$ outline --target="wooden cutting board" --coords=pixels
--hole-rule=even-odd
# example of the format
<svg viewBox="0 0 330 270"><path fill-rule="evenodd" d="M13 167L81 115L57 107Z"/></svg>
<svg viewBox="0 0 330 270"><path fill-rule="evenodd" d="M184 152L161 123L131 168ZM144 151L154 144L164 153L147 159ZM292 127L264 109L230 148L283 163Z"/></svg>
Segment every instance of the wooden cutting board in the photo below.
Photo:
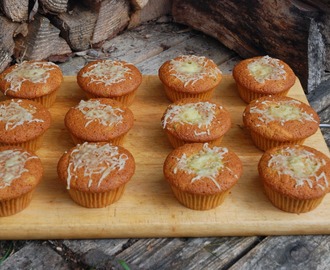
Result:
<svg viewBox="0 0 330 270"><path fill-rule="evenodd" d="M63 123L64 116L68 109L78 103L85 96L76 83L75 77L65 77L55 105L50 109L53 119L52 127L47 131L42 149L36 151L43 163L45 170L43 181L38 187L28 208L13 216L0 218L0 239L40 239L146 237L187 237L304 234L330 234L330 196L326 197L320 206L312 212L298 215L284 212L272 206L265 196L259 181L256 167L262 152L253 145L249 135L242 125L242 113L246 105L238 96L235 84L231 76L225 76L212 99L228 109L231 114L233 124L231 130L225 135L222 144L237 153L243 162L244 172L238 183L222 205L215 209L206 211L189 210L177 202L163 178L162 165L167 155L172 149L161 127L160 120L163 113L170 103L165 96L160 82L156 76L144 76L143 82L139 90L135 101L131 108L135 116L135 124L126 139L124 145L134 156L137 164L136 173L127 186L123 197L113 205L100 209L88 209L75 204L70 198L64 186L60 185L56 171L57 162L61 155L73 145ZM313 147L330 156L329 151L320 130L304 143ZM307 101L298 79L288 95L303 101Z"/></svg>

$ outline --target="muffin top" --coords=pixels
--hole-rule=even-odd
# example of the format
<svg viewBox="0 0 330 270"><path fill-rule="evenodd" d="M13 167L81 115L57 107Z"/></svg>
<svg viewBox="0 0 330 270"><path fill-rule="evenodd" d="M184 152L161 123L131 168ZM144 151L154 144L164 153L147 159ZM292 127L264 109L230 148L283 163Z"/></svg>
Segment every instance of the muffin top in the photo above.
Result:
<svg viewBox="0 0 330 270"><path fill-rule="evenodd" d="M210 146L206 143L195 143L191 144L186 144L173 150L167 157L164 163L163 170L166 180L172 185L185 192L193 194L208 195L216 194L226 191L236 184L242 173L242 163L236 154L223 147Z"/></svg>
<svg viewBox="0 0 330 270"><path fill-rule="evenodd" d="M42 134L50 127L51 121L51 114L45 107L38 103L28 100L12 99L0 102L0 142L7 143L19 143L28 141L34 139Z"/></svg>
<svg viewBox="0 0 330 270"><path fill-rule="evenodd" d="M322 196L330 190L329 184L330 176L330 159L324 154L310 147L302 145L296 145L294 146L286 146L276 147L265 152L259 161L258 168L262 181L272 189L280 193L296 199L314 199Z"/></svg>
<svg viewBox="0 0 330 270"><path fill-rule="evenodd" d="M216 139L225 134L229 129L231 125L231 121L229 113L224 107L213 102L205 101L195 98L188 98L186 99L182 99L168 106L162 118L162 127L175 136L183 140L194 142L203 142Z"/></svg>
<svg viewBox="0 0 330 270"><path fill-rule="evenodd" d="M176 91L182 92L195 93L199 93L208 91L217 86L221 82L222 76L221 71L213 61L203 56L187 55L183 55L167 61L163 63L159 70L159 77L163 84Z"/></svg>
<svg viewBox="0 0 330 270"><path fill-rule="evenodd" d="M243 122L246 127L264 137L278 141L286 141L303 139L309 137L317 131L319 124L319 118L316 112L308 105L298 100L289 97L277 96L266 96L251 102L245 109L243 113Z"/></svg>
<svg viewBox="0 0 330 270"><path fill-rule="evenodd" d="M29 99L43 96L48 94L56 90L61 84L63 80L63 75L61 69L55 64L51 62L41 61L24 61L24 62L11 66L4 71L0 75L0 90L6 95L17 98L24 98Z"/></svg>
<svg viewBox="0 0 330 270"><path fill-rule="evenodd" d="M35 155L28 151L21 148L15 147L4 146L0 148L0 200L9 200L20 196L29 192L34 189L41 180L43 172L43 168L40 159Z"/></svg>
<svg viewBox="0 0 330 270"><path fill-rule="evenodd" d="M236 82L242 86L252 91L264 94L276 94L282 92L291 88L295 84L296 77L292 69L286 63L281 60L267 56L259 56L243 60L236 65L233 70L233 76Z"/></svg>
<svg viewBox="0 0 330 270"><path fill-rule="evenodd" d="M128 182L135 172L135 162L131 152L120 146L114 146L109 143L101 142L97 143L85 143L78 145L62 155L58 163L57 169L60 180L66 185L67 189L73 188L80 191L87 192L98 193L105 192L116 189Z"/></svg>
<svg viewBox="0 0 330 270"><path fill-rule="evenodd" d="M65 125L72 134L81 139L88 141L106 141L115 138L128 132L132 127L134 123L134 117L132 111L128 108L124 107L120 102L105 98L98 99L90 99L86 101L81 100L77 106L70 108L65 117Z"/></svg>
<svg viewBox="0 0 330 270"><path fill-rule="evenodd" d="M100 97L118 97L129 93L135 90L142 82L142 74L133 64L127 63L124 61L102 60L97 60L89 63L80 70L77 75L77 81L79 85L83 90L91 93Z"/></svg>

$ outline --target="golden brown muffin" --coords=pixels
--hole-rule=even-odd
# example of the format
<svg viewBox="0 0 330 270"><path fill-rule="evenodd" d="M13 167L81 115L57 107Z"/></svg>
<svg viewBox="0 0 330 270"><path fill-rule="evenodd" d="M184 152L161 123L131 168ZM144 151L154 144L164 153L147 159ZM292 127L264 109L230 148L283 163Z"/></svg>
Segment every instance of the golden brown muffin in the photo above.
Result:
<svg viewBox="0 0 330 270"><path fill-rule="evenodd" d="M40 103L48 109L55 101L57 92L63 80L63 75L61 69L55 64L51 62L41 61L26 61L9 67L4 72L0 74L0 90L9 98L14 98L29 99Z"/></svg>
<svg viewBox="0 0 330 270"><path fill-rule="evenodd" d="M86 101L82 100L80 102L77 106L70 108L65 117L65 125L69 131L75 144L86 142L98 142L102 141L106 142L110 142L115 145L122 145L125 136L133 126L134 122L134 117L132 111L121 103L111 99L101 98L99 99L90 99Z"/></svg>
<svg viewBox="0 0 330 270"><path fill-rule="evenodd" d="M51 122L51 114L44 106L36 102L28 100L13 99L11 100L7 100L0 102L0 145L5 145L18 146L29 150L34 151L41 147L43 136L50 126Z"/></svg>
<svg viewBox="0 0 330 270"><path fill-rule="evenodd" d="M115 146L105 142L97 143L84 143L73 148L63 154L58 163L57 169L60 181L66 186L71 197L77 204L89 208L98 208L105 207L115 202L120 199L124 191L125 186L135 173L135 162L133 157L129 151L120 146Z"/></svg>
<svg viewBox="0 0 330 270"><path fill-rule="evenodd" d="M13 215L21 211L27 207L32 199L33 192L41 180L43 173L43 168L40 160L37 156L26 150L18 147L2 146L4 147L0 147L0 217Z"/></svg>
<svg viewBox="0 0 330 270"><path fill-rule="evenodd" d="M101 60L97 60L89 63L78 72L77 81L82 90L84 90L88 98L110 98L119 101L127 106L131 105L133 101L138 88L142 82L142 73L132 64L123 61Z"/></svg>
<svg viewBox="0 0 330 270"><path fill-rule="evenodd" d="M186 144L173 150L167 157L164 163L163 170L166 181L168 182L175 196L181 204L189 208L197 210L206 210L214 208L220 205L228 194L232 187L236 184L242 173L242 164L238 156L224 147L210 146L206 143L196 143L192 144Z"/></svg>
<svg viewBox="0 0 330 270"><path fill-rule="evenodd" d="M253 101L248 105L243 113L243 120L244 124L250 132L252 140L257 147L262 150L266 150L273 147L285 144L302 144L306 138L312 135L318 130L319 122L319 118L316 112L308 105L295 99L289 97L273 96L266 96Z"/></svg>
<svg viewBox="0 0 330 270"><path fill-rule="evenodd" d="M205 100L207 100L211 98L215 88L220 84L222 77L221 71L213 61L203 56L187 55L182 55L163 63L158 72L160 80L162 81L167 97L173 102L183 98L199 98Z"/></svg>
<svg viewBox="0 0 330 270"><path fill-rule="evenodd" d="M186 143L208 142L210 144L215 145L219 145L224 135L231 127L231 121L229 112L222 106L216 103L195 98L188 98L186 99L182 99L168 106L162 118L162 126L166 133L170 142L174 148L178 147Z"/></svg>
<svg viewBox="0 0 330 270"><path fill-rule="evenodd" d="M268 95L285 96L293 85L295 84L296 77L292 69L286 63L281 60L267 56L258 56L241 61L233 68L233 76L238 88L239 95L244 101L248 103L253 100Z"/></svg>
<svg viewBox="0 0 330 270"><path fill-rule="evenodd" d="M319 205L326 194L330 189L329 185L330 175L330 158L313 148L301 145L295 145L293 146L284 146L276 147L265 152L261 158L258 165L259 174L267 196L274 206L286 212L299 213L307 212L313 210Z"/></svg>

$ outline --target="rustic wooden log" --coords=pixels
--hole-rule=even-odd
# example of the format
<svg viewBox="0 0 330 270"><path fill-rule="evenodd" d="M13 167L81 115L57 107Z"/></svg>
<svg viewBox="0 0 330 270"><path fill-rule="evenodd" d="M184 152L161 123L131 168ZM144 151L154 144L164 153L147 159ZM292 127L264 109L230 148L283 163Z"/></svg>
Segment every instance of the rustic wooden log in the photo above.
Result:
<svg viewBox="0 0 330 270"><path fill-rule="evenodd" d="M65 56L70 54L71 50L66 41L59 36L60 30L53 26L47 18L39 14L37 14L34 19L34 20L29 23L28 28L28 34L24 37L17 38L16 41L15 58L22 60L30 60L35 59L39 60L44 59L48 59L52 56L59 55Z"/></svg>
<svg viewBox="0 0 330 270"><path fill-rule="evenodd" d="M29 12L28 7L29 9L29 0L4 0L0 1L0 8L6 16L10 19L15 22L20 22L28 20Z"/></svg>
<svg viewBox="0 0 330 270"><path fill-rule="evenodd" d="M131 0L131 2L134 7L134 8L139 9L141 9L145 7L149 1L150 0Z"/></svg>
<svg viewBox="0 0 330 270"><path fill-rule="evenodd" d="M92 44L97 44L115 36L127 26L130 19L129 16L130 9L128 1L124 0L125 1L109 0L99 1L89 0L85 0L84 3L97 14L95 25L92 36L90 42Z"/></svg>
<svg viewBox="0 0 330 270"><path fill-rule="evenodd" d="M57 15L52 15L48 16L49 20L58 28L61 30L61 36L63 36L73 51L79 51L88 49L90 46L93 32L97 17L96 12L82 5L76 5L70 13L61 13Z"/></svg>
<svg viewBox="0 0 330 270"><path fill-rule="evenodd" d="M263 55L267 54L284 60L293 68L300 79L306 92L311 92L320 82L324 70L325 50L325 45L324 38L320 31L320 24L324 24L325 13L308 5L302 7L291 1L270 1L264 4L259 0L250 1L246 0L240 1L226 0L222 1L180 0L174 0L172 9L174 20L192 27L210 35L220 40L223 44L239 53L244 58L259 55Z"/></svg>
<svg viewBox="0 0 330 270"><path fill-rule="evenodd" d="M149 21L171 13L171 0L149 0L145 5L141 7L142 6L135 7L135 8L130 17L130 22L128 28L133 28L141 24L141 23Z"/></svg>
<svg viewBox="0 0 330 270"><path fill-rule="evenodd" d="M68 0L39 0L41 5L41 7L45 13L59 13L66 12L67 10L68 4Z"/></svg>
<svg viewBox="0 0 330 270"><path fill-rule="evenodd" d="M7 17L3 16L0 16L0 26L1 24L0 31L0 72L1 72L11 63L15 45L14 41L14 37L19 34L24 35L28 34L27 33L27 24L25 23L18 23L10 21Z"/></svg>

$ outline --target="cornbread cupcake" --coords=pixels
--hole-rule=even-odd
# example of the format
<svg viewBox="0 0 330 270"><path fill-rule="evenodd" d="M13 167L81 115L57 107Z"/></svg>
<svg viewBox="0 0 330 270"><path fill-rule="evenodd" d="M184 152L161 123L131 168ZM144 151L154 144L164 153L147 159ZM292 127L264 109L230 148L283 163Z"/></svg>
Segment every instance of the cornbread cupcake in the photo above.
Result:
<svg viewBox="0 0 330 270"><path fill-rule="evenodd" d="M196 210L206 210L214 208L218 206L223 202L230 191L237 182L242 173L242 163L236 154L224 147L210 146L206 143L196 143L192 144L186 144L173 150L167 157L164 163L163 170L166 181L168 182L175 196L179 202L188 208Z"/></svg>
<svg viewBox="0 0 330 270"><path fill-rule="evenodd" d="M98 142L102 141L106 142L110 142L115 145L122 145L125 136L132 127L134 123L134 117L131 110L118 101L104 98L98 99L90 99L86 101L81 100L78 105L69 109L65 116L65 125L69 131L75 144L80 144L84 142Z"/></svg>
<svg viewBox="0 0 330 270"><path fill-rule="evenodd" d="M30 99L31 100L42 104L47 108L51 107L55 101L58 90L63 80L63 75L60 68L55 64L51 62L41 61L26 61L9 67L4 72L0 74L0 89L4 95L10 98Z"/></svg>
<svg viewBox="0 0 330 270"><path fill-rule="evenodd" d="M203 100L195 98L188 98L186 99L182 99L168 106L162 118L162 126L165 131L170 142L174 148L178 147L186 143L208 142L210 144L215 145L219 145L225 133L230 129L231 123L229 112L224 107L213 102Z"/></svg>
<svg viewBox="0 0 330 270"><path fill-rule="evenodd" d="M21 148L5 146L0 148L0 217L13 215L25 209L30 203L32 199L33 193L40 182L43 174L43 168L40 159L35 155L28 151Z"/></svg>
<svg viewBox="0 0 330 270"><path fill-rule="evenodd" d="M242 61L235 66L233 70L233 77L237 85L239 94L243 101L248 102L266 95L270 95L285 96L294 84L296 79L296 77L292 69L286 63L281 60L267 56L259 56L251 58Z"/></svg>
<svg viewBox="0 0 330 270"><path fill-rule="evenodd" d="M316 208L321 202L324 197L330 190L329 184L330 174L330 159L322 153L310 147L298 145L292 146L282 146L271 149L265 152L259 161L258 168L259 174L267 196L274 206L286 212L298 213L302 213L310 211Z"/></svg>
<svg viewBox="0 0 330 270"><path fill-rule="evenodd" d="M51 123L51 114L44 106L36 102L28 100L13 99L11 100L7 100L0 102L0 146L8 145L13 146L21 147L31 151L39 149L42 143L44 133L47 131Z"/></svg>
<svg viewBox="0 0 330 270"><path fill-rule="evenodd" d="M86 143L78 145L62 155L58 163L57 170L60 181L66 186L73 201L82 206L89 208L98 208L105 207L115 202L120 199L124 191L126 185L133 175L135 171L135 162L133 157L129 151L120 146L115 146L105 142L97 143Z"/></svg>
<svg viewBox="0 0 330 270"><path fill-rule="evenodd" d="M85 91L87 98L110 98L119 101L125 105L128 106L132 104L138 88L142 82L142 73L132 64L123 61L101 60L97 60L89 63L78 72L77 81L81 89Z"/></svg>
<svg viewBox="0 0 330 270"><path fill-rule="evenodd" d="M168 98L173 102L183 98L199 98L205 100L207 100L211 98L215 88L220 84L222 77L221 71L213 61L203 56L187 55L182 55L163 63L159 70L159 77L164 86L165 92Z"/></svg>
<svg viewBox="0 0 330 270"><path fill-rule="evenodd" d="M285 144L302 144L306 138L312 135L318 130L319 122L319 118L316 112L308 105L295 99L289 97L271 96L266 96L253 101L246 107L243 113L243 122L249 131L254 144L261 150L266 150L273 147Z"/></svg>

